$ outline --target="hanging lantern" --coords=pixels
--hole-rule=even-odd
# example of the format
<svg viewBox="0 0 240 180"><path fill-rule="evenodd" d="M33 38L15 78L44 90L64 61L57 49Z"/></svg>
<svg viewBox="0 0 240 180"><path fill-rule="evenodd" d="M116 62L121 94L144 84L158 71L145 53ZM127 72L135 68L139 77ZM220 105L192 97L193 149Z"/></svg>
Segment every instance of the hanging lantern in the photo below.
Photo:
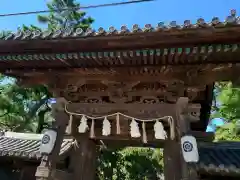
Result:
<svg viewBox="0 0 240 180"><path fill-rule="evenodd" d="M56 140L57 136L57 132L55 130L51 129L50 129L46 131L43 136L40 147L40 153L43 154L41 155L48 154L46 155L51 154L51 152L52 152L55 145Z"/></svg>
<svg viewBox="0 0 240 180"><path fill-rule="evenodd" d="M186 135L181 138L181 144L183 157L185 161L186 162L190 163L191 162L197 163L199 160L199 155L198 151L197 142L195 137L190 135Z"/></svg>

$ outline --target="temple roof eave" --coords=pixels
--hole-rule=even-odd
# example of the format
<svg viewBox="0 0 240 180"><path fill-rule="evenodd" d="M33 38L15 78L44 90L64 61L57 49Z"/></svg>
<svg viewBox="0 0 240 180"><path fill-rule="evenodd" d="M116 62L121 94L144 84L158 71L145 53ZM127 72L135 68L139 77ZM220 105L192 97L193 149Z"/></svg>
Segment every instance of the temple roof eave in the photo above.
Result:
<svg viewBox="0 0 240 180"><path fill-rule="evenodd" d="M167 25L162 22L158 23L156 27L152 26L151 24L147 24L141 29L139 25L135 24L131 29L124 25L118 30L111 26L108 31L100 27L97 31L89 27L85 32L80 28L74 29L70 27L63 29L58 29L54 31L48 30L44 31L36 30L32 31L28 30L24 31L20 29L15 33L11 33L5 36L4 34L0 34L0 53L22 53L26 51L32 52L36 51L49 52L49 48L51 48L51 52L71 52L80 50L84 52L89 51L100 51L118 49L118 50L150 48L158 48L163 47L168 48L174 45L182 46L183 45L223 43L236 43L240 37L240 20L235 10L231 10L230 14L223 22L217 17L213 17L210 22L206 22L203 18L199 18L195 24L191 23L190 20L185 20L183 24L179 26L174 20Z"/></svg>

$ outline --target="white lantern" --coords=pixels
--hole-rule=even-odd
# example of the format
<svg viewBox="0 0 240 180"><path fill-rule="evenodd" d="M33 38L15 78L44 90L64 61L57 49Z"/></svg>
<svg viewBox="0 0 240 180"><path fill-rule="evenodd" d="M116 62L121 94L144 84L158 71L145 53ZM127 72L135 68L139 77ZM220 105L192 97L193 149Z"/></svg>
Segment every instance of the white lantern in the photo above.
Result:
<svg viewBox="0 0 240 180"><path fill-rule="evenodd" d="M50 129L48 130L44 133L41 143L40 150L41 155L42 154L50 154L52 152L55 145L56 140L57 136L57 132L54 130Z"/></svg>
<svg viewBox="0 0 240 180"><path fill-rule="evenodd" d="M186 163L187 162L192 162L197 163L199 160L199 155L198 151L197 142L195 137L190 135L186 135L181 138L181 145L183 157Z"/></svg>

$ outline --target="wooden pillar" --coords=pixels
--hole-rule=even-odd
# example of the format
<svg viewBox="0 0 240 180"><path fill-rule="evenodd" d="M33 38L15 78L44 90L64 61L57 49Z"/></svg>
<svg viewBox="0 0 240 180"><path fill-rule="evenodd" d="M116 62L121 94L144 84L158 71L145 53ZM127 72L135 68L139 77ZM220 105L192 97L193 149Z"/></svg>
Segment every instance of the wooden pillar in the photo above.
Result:
<svg viewBox="0 0 240 180"><path fill-rule="evenodd" d="M53 104L52 109L53 116L55 120L53 124L53 128L57 130L57 137L56 141L55 146L51 155L42 157L42 160L40 165L37 169L36 174L36 179L39 180L50 180L54 179L54 175L56 171L56 164L58 160L61 146L64 136L65 130L67 126L69 120L69 116L65 113L65 104L66 102L64 98L57 98L55 104Z"/></svg>
<svg viewBox="0 0 240 180"><path fill-rule="evenodd" d="M194 175L197 173L193 173L193 171L189 169L188 165L184 160L182 154L181 146L181 142L180 141L182 136L189 132L190 124L187 120L186 115L188 103L188 98L182 97L180 97L177 102L176 105L176 113L174 118L175 134L176 136L174 140L169 140L165 143L164 152L164 170L165 180L196 180L197 177Z"/></svg>
<svg viewBox="0 0 240 180"><path fill-rule="evenodd" d="M200 180L200 177L195 167L191 167L190 169L189 167L189 179L192 180Z"/></svg>
<svg viewBox="0 0 240 180"><path fill-rule="evenodd" d="M170 139L166 141L164 148L164 170L165 180L181 180L182 178L182 165L181 148L180 139L182 135L183 126L184 126L182 121L181 123L181 114L184 108L184 106L186 106L188 102L186 98L179 98L179 99L176 104L175 109L176 107L176 112L175 117L173 117L174 122L173 124L175 132L175 139Z"/></svg>
<svg viewBox="0 0 240 180"><path fill-rule="evenodd" d="M95 141L91 140L88 133L79 135L77 128L78 127L80 123L80 119L73 117L72 119L71 126L68 133L75 137L76 141L74 145L74 147L70 156L70 164L69 169L73 176L73 180L94 180L96 176L96 170L97 150L98 150Z"/></svg>
<svg viewBox="0 0 240 180"><path fill-rule="evenodd" d="M94 180L96 176L96 168L97 152L97 148L96 143L92 140L88 138L90 137L86 134L87 135L82 135L79 137L78 137L72 153L70 158L70 168L73 175L73 180Z"/></svg>
<svg viewBox="0 0 240 180"><path fill-rule="evenodd" d="M164 160L164 180L180 180L181 178L180 160L179 151L179 145L177 141L173 140L167 140L165 144L163 152Z"/></svg>
<svg viewBox="0 0 240 180"><path fill-rule="evenodd" d="M34 180L35 178L36 167L34 166L28 166L30 165L23 167L22 172L23 173L21 178L19 179L22 180Z"/></svg>
<svg viewBox="0 0 240 180"><path fill-rule="evenodd" d="M180 141L182 136L189 132L190 128L190 123L186 117L188 103L189 99L185 97L180 97L177 102L176 105L176 115L175 120L176 118L177 135L177 139L180 145L178 149L180 156L181 174L181 179L186 180L190 180L189 177L188 167L186 162L184 161L181 148L181 144Z"/></svg>

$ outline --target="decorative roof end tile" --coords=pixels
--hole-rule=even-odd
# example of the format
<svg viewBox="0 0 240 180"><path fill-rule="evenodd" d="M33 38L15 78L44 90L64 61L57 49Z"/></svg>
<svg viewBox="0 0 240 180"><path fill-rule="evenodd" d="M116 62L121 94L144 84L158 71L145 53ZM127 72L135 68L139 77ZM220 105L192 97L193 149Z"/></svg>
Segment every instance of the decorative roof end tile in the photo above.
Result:
<svg viewBox="0 0 240 180"><path fill-rule="evenodd" d="M52 32L52 30L47 30L43 32L41 38L43 39L47 39L51 36Z"/></svg>
<svg viewBox="0 0 240 180"><path fill-rule="evenodd" d="M142 31L139 26L138 24L134 24L132 28L132 32L134 33L141 32Z"/></svg>
<svg viewBox="0 0 240 180"><path fill-rule="evenodd" d="M43 33L39 30L34 30L32 33L32 39L37 39L41 37L41 33Z"/></svg>
<svg viewBox="0 0 240 180"><path fill-rule="evenodd" d="M74 31L76 32L72 35L75 37L81 36L83 33L83 29L82 28L78 28Z"/></svg>
<svg viewBox="0 0 240 180"><path fill-rule="evenodd" d="M100 27L98 30L97 35L106 35L106 30L105 32L104 28Z"/></svg>
<svg viewBox="0 0 240 180"><path fill-rule="evenodd" d="M59 30L54 31L51 37L51 38L55 38L53 39L58 38L60 37L62 33L61 29L57 29Z"/></svg>
<svg viewBox="0 0 240 180"><path fill-rule="evenodd" d="M109 33L107 34L114 35L112 34L117 34L117 29L116 31L115 27L111 26L110 28L109 26Z"/></svg>
<svg viewBox="0 0 240 180"><path fill-rule="evenodd" d="M65 28L63 31L62 36L63 38L67 37L71 37L73 33L73 28L71 27L67 27L69 28Z"/></svg>
<svg viewBox="0 0 240 180"><path fill-rule="evenodd" d="M152 27L151 24L146 24L144 28L141 29L137 24L133 25L131 32L126 26L122 26L119 32L113 27L111 26L107 32L103 28L99 28L97 33L92 28L88 28L85 33L81 28L76 28L75 30L71 27L63 30L59 29L53 32L52 30L48 30L41 32L40 30L36 30L30 31L31 30L24 31L19 28L17 32L15 33L11 33L7 35L4 34L4 32L0 32L0 39L3 40L19 40L42 39L52 39L61 38L76 37L97 36L118 35L118 34L127 35L132 33L147 32L160 31L165 30L169 31L172 29L183 29L190 28L194 29L199 28L205 28L212 27L216 28L221 27L227 26L225 27L240 25L240 17L237 17L236 10L234 10L234 9L230 11L230 15L226 18L224 22L221 22L219 18L217 17L212 18L211 22L207 23L205 21L202 17L198 19L196 24L191 24L190 20L185 20L183 24L184 25L178 25L175 21L169 22L171 23L167 26L162 22L158 23L157 27Z"/></svg>
<svg viewBox="0 0 240 180"><path fill-rule="evenodd" d="M120 34L125 34L130 33L130 30L126 27L128 26L125 25L121 26Z"/></svg>
<svg viewBox="0 0 240 180"><path fill-rule="evenodd" d="M151 24L145 24L144 30L142 31L146 32L150 32L154 31L154 29Z"/></svg>

